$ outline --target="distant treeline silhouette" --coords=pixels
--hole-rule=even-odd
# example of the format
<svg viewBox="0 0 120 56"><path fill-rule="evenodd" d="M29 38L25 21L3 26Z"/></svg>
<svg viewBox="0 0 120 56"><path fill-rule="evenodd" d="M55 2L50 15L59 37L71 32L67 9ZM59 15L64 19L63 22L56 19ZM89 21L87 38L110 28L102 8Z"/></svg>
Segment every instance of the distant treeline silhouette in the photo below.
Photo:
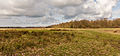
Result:
<svg viewBox="0 0 120 56"><path fill-rule="evenodd" d="M48 26L51 28L119 28L120 26L120 18L114 19L113 20L109 20L106 18L102 19L94 20L87 20L73 21L69 22L56 25Z"/></svg>

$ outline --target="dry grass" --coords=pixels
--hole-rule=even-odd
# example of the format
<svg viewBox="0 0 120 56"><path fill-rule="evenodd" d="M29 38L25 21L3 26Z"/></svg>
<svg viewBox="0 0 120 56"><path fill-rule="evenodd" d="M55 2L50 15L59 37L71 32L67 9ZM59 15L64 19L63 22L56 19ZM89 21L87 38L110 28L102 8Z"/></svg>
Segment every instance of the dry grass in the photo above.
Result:
<svg viewBox="0 0 120 56"><path fill-rule="evenodd" d="M64 28L60 29L50 28L40 28L31 29L33 28L29 28L27 29L8 29L0 30L0 55L3 56L35 56L119 56L120 54L120 35L105 33L108 31L120 30L118 28L116 29L109 29L111 28L105 29L76 29Z"/></svg>

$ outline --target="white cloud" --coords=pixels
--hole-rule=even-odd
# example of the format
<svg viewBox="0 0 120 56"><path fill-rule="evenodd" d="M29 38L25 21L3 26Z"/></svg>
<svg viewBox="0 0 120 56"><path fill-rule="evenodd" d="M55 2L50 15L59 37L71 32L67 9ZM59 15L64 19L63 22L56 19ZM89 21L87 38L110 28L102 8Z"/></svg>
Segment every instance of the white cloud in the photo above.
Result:
<svg viewBox="0 0 120 56"><path fill-rule="evenodd" d="M119 1L116 7L113 9L112 14L113 18L120 18L120 0Z"/></svg>
<svg viewBox="0 0 120 56"><path fill-rule="evenodd" d="M120 18L120 9L116 9L118 10L115 10L112 12L113 16L112 14L113 18Z"/></svg>
<svg viewBox="0 0 120 56"><path fill-rule="evenodd" d="M98 18L102 18L106 17L108 18L110 17L112 12L112 8L116 5L117 1L118 0L96 0L96 2L93 0L0 0L0 19L6 20L10 20L12 22L6 22L0 23L1 24L6 24L4 25L8 24L8 25L10 24L14 26L21 25L25 25L23 26L29 25L31 26L32 25L45 26L53 24L55 24L67 21L68 20L73 20L77 17L76 21L77 20L82 19L87 18L85 19L94 18L92 19ZM64 15L64 19L62 18ZM57 14L57 18L56 16ZM71 19L72 18L74 19ZM14 24L16 25L13 25Z"/></svg>

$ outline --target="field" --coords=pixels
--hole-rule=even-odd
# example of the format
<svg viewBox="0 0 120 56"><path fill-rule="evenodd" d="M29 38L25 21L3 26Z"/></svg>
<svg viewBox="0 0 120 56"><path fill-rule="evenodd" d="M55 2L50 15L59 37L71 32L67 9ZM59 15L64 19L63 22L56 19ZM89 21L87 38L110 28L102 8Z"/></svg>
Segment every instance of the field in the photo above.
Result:
<svg viewBox="0 0 120 56"><path fill-rule="evenodd" d="M90 29L79 29L61 28L62 29L54 28L29 28L19 29L1 28L0 31L0 56L120 56L120 29L118 28L108 28Z"/></svg>

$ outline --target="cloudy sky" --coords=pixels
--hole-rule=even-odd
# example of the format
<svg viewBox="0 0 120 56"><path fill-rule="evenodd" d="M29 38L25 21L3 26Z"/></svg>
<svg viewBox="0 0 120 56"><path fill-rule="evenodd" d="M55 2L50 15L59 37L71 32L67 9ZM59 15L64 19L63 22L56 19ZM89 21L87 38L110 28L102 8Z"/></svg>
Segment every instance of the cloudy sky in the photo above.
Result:
<svg viewBox="0 0 120 56"><path fill-rule="evenodd" d="M57 24L70 21L73 20L77 20L86 19L91 20L105 18L116 18L120 17L120 1L118 0L0 0L0 27L10 26L13 27L19 27L17 26L21 27L34 26L47 26L55 24Z"/></svg>

